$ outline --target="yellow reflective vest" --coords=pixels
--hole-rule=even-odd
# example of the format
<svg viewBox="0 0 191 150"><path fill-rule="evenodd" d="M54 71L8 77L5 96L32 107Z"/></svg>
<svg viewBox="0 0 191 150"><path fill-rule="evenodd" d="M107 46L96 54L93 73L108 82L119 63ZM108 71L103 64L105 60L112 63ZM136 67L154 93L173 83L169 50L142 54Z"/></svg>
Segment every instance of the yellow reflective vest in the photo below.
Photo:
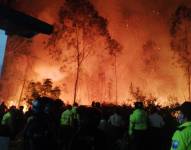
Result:
<svg viewBox="0 0 191 150"><path fill-rule="evenodd" d="M189 122L187 122L179 126L175 133L174 134L172 138L172 141L171 150L191 150L191 121Z"/></svg>
<svg viewBox="0 0 191 150"><path fill-rule="evenodd" d="M132 135L133 134L133 130L146 130L148 125L147 124L148 120L146 112L142 109L137 109L130 115L129 126L129 135Z"/></svg>
<svg viewBox="0 0 191 150"><path fill-rule="evenodd" d="M72 126L73 114L71 110L68 109L64 111L61 116L60 123L61 125Z"/></svg>
<svg viewBox="0 0 191 150"><path fill-rule="evenodd" d="M12 121L12 116L10 112L8 112L4 114L2 120L1 121L1 125L10 125Z"/></svg>

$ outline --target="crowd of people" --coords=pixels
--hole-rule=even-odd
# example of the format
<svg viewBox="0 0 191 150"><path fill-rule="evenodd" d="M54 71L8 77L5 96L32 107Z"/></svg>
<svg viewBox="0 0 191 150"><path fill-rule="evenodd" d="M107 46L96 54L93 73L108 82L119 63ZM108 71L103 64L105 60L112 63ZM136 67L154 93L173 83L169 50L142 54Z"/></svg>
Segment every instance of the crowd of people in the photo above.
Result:
<svg viewBox="0 0 191 150"><path fill-rule="evenodd" d="M136 102L134 107L128 106L105 105L93 101L91 106L87 106L79 105L76 103L72 105L66 105L60 100L53 100L47 97L42 97L33 100L31 106L26 113L23 112L23 105L18 108L12 106L8 109L3 102L0 106L0 119L1 123L0 128L0 149L2 149L3 145L1 141L4 138L8 139L9 149L16 150L76 150L80 149L87 150L161 150L190 150L191 140L191 121L191 106L190 102L186 102L180 107L173 108L167 107L163 108L159 106L151 105L145 107L142 102ZM179 124L183 124L178 129Z"/></svg>

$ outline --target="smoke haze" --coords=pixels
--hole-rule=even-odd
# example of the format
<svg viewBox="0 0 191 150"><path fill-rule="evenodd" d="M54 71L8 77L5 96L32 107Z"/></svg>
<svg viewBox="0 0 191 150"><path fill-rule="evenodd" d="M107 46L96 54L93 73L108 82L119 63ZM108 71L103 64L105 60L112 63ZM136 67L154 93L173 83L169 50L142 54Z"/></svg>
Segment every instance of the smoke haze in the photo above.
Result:
<svg viewBox="0 0 191 150"><path fill-rule="evenodd" d="M124 103L130 96L129 91L129 87L132 82L134 86L140 87L144 93L149 94L151 93L159 98L159 102L168 104L166 99L170 96L177 96L180 100L184 100L188 95L186 88L186 80L182 69L178 66L173 58L174 55L170 49L170 36L169 32L170 26L170 19L172 14L180 4L191 5L191 0L102 0L92 0L92 2L101 15L107 19L110 33L123 47L123 50L117 59L118 81L118 97L120 103ZM19 98L20 92L27 67L27 80L40 81L45 78L50 78L58 85L62 88L62 94L61 98L67 102L72 102L74 78L75 78L75 73L73 69L69 68L65 71L60 70L61 64L53 60L49 54L49 51L44 47L44 43L48 38L48 36L42 35L38 35L33 39L30 47L28 48L31 54L21 54L16 57L11 48L7 50L5 58L4 71L3 77L1 80L1 97L6 100L15 99ZM90 104L92 100L96 99L104 101L114 102L113 67L111 57L103 51L104 48L100 45L95 54L90 56L84 63L82 68L83 72L80 79L80 88L78 98L78 102L82 104ZM21 0L14 6L18 9L45 21L51 24L54 24L58 22L58 18L57 13L62 3L62 0L40 0L33 0L23 1ZM149 44L149 40L156 44L149 46L145 49L145 45ZM13 42L14 44L14 37L9 37L8 43Z"/></svg>

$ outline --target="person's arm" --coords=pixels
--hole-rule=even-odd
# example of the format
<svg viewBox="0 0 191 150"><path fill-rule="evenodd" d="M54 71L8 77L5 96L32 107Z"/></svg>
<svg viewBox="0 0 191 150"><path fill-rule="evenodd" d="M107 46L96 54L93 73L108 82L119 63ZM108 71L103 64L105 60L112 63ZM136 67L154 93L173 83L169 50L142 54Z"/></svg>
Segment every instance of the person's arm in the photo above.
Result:
<svg viewBox="0 0 191 150"><path fill-rule="evenodd" d="M131 136L133 134L134 122L134 118L133 113L131 116L130 114L129 127L129 135Z"/></svg>

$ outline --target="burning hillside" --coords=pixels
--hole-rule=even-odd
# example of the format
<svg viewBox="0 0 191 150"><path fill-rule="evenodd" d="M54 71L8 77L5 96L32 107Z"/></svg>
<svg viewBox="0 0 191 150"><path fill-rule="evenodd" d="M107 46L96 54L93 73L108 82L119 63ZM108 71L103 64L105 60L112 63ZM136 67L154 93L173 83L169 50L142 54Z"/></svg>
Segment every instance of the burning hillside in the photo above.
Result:
<svg viewBox="0 0 191 150"><path fill-rule="evenodd" d="M43 20L54 25L54 32L51 36L39 35L31 39L26 39L14 36L9 36L6 50L3 74L1 81L1 98L6 101L10 101L18 104L20 100L26 98L27 87L31 81L36 82L43 82L44 79L51 79L54 87L59 87L61 91L60 98L68 103L77 102L81 104L90 104L94 100L102 102L122 104L130 102L130 99L139 98L134 95L156 98L157 102L166 105L187 99L188 95L187 73L184 67L180 67L180 61L176 61L181 54L181 60L184 59L185 54L189 55L190 45L187 46L186 53L182 54L171 50L171 42L174 37L170 32L172 25L172 17L182 3L187 4L188 8L187 13L190 14L189 5L189 0L185 1L180 1L169 0L168 2L159 0L154 2L151 0L143 0L139 2L132 0L90 0L59 0L55 1L47 0L36 1L38 0L29 1L19 0L10 4L16 9ZM187 17L189 27L191 26L190 19L191 18ZM187 30L188 36L190 36L191 31ZM174 33L180 34L178 31Z"/></svg>

